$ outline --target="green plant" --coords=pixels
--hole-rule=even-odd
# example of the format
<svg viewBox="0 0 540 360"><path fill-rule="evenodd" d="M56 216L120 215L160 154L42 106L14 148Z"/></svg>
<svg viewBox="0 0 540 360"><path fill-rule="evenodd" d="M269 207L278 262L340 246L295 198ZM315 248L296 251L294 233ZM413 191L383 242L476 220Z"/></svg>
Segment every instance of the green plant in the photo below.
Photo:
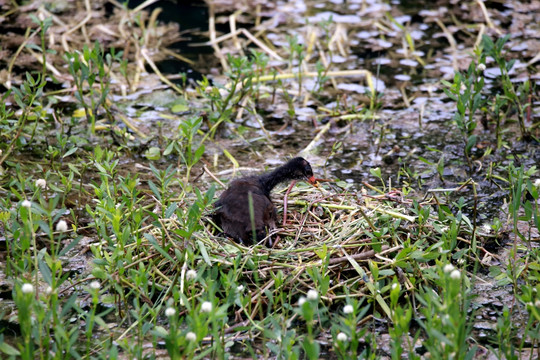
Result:
<svg viewBox="0 0 540 360"><path fill-rule="evenodd" d="M477 57L478 64L472 61L466 73L455 72L453 83L442 80L442 82L446 87L444 90L448 97L456 101L457 109L453 117L453 121L457 126L462 136L464 147L464 154L471 169L472 167L472 151L477 143L477 135L474 134L477 124L475 116L477 111L483 107L487 100L482 94L485 80L482 73L479 69L479 65L485 63L485 55L481 49L476 49L475 53Z"/></svg>
<svg viewBox="0 0 540 360"><path fill-rule="evenodd" d="M11 119L15 112L7 111L4 106L2 109L2 119L0 120L4 126L0 126L0 138L9 139L9 145L0 156L0 165L2 165L13 151L15 147L22 148L32 143L39 120L42 116L43 89L46 83L42 74L37 74L34 76L27 72L26 79L19 87L12 87L11 92L18 107L22 110L22 114L17 118L16 122ZM23 136L27 122L34 120L34 125L31 132L30 141ZM9 91L1 98L4 100L10 95Z"/></svg>
<svg viewBox="0 0 540 360"><path fill-rule="evenodd" d="M110 81L110 72L114 61L120 61L123 52L116 53L113 48L110 53L105 54L98 41L96 41L91 49L85 44L82 53L78 51L65 53L65 58L68 65L68 69L73 79L76 89L75 97L84 110L87 120L91 127L91 132L94 133L95 129L96 120L101 107L104 109L109 119L114 120L110 112L109 104L107 102L107 97L109 93Z"/></svg>
<svg viewBox="0 0 540 360"><path fill-rule="evenodd" d="M174 151L175 151L186 167L186 172L183 181L184 186L189 186L189 182L191 171L194 165L198 163L205 151L204 138L197 143L195 143L195 136L198 132L202 124L202 117L190 117L181 122L179 126L180 134L179 139L171 141L164 152L165 157Z"/></svg>
<svg viewBox="0 0 540 360"><path fill-rule="evenodd" d="M424 306L420 309L424 319L416 319L427 335L424 341L424 345L433 358L472 358L476 351L476 345L469 345L467 340L471 333L472 327L466 311L471 301L471 292L467 277L459 270L454 268L450 263L445 265L439 264L437 274L433 274L438 285L438 290L424 286L415 298Z"/></svg>
<svg viewBox="0 0 540 360"><path fill-rule="evenodd" d="M264 64L264 58L259 56L249 59L246 57L234 57L228 54L227 59L231 69L225 73L229 81L225 86L221 85L211 86L209 80L206 78L198 82L198 86L197 91L210 102L210 111L208 112L209 130L202 142L208 137L214 138L215 133L221 124L225 122L230 122L235 116L235 112L243 102L245 98L253 94L253 81L256 73L253 71L254 63L258 62L259 67Z"/></svg>
<svg viewBox="0 0 540 360"><path fill-rule="evenodd" d="M289 68L291 72L295 68L297 73L299 94L300 96L302 92L302 74L304 65L305 53L305 45L298 41L298 37L295 35L293 36L287 36L288 48L290 52L289 59Z"/></svg>
<svg viewBox="0 0 540 360"><path fill-rule="evenodd" d="M500 71L500 80L504 96L497 95L492 104L498 125L500 120L499 112L505 106L507 116L510 111L510 105L517 109L518 121L521 133L524 138L528 138L531 134L525 125L525 118L527 115L527 110L531 105L529 98L531 91L531 82L527 79L516 87L509 75L515 63L515 59L507 61L505 57L504 47L510 38L510 33L498 39L495 43L488 35L483 35L482 40L482 45L486 54L494 59Z"/></svg>

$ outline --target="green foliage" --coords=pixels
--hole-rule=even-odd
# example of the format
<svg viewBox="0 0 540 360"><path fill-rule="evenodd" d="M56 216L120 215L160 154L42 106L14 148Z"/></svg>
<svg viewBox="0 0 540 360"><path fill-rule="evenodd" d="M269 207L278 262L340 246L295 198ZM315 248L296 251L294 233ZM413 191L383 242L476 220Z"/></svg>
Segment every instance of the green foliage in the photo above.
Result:
<svg viewBox="0 0 540 360"><path fill-rule="evenodd" d="M455 269L451 264L440 264L435 275L435 281L438 285L438 289L423 287L415 297L423 306L421 310L424 316L422 320L417 318L419 323L426 333L427 337L424 342L425 347L434 358L449 358L472 359L476 352L476 345L468 345L468 338L471 331L471 324L467 312L472 297L468 280L462 271Z"/></svg>
<svg viewBox="0 0 540 360"><path fill-rule="evenodd" d="M529 97L532 93L532 85L528 79L516 86L509 75L515 64L516 59L506 60L506 54L504 50L505 45L510 38L510 33L498 39L495 43L488 35L482 35L482 45L486 55L491 56L495 61L500 71L500 85L503 92L502 96L497 94L495 98L490 101L491 106L493 109L493 113L497 120L497 128L499 129L500 119L499 111L508 115L512 107L517 109L518 121L522 136L526 138L530 137L530 132L525 125L525 119L527 110L531 105ZM500 147L500 137L498 129L498 143Z"/></svg>
<svg viewBox="0 0 540 360"><path fill-rule="evenodd" d="M109 53L105 53L97 40L92 48L85 45L82 52L77 51L65 53L65 59L68 65L69 72L73 78L76 88L75 97L84 110L86 118L91 127L90 128L92 135L95 131L95 122L102 106L109 118L112 122L114 119L110 114L110 109L107 100L110 84L110 73L113 61L120 61L123 52L116 53L114 49Z"/></svg>
<svg viewBox="0 0 540 360"><path fill-rule="evenodd" d="M444 90L448 97L455 101L457 106L457 111L454 115L453 120L457 126L462 136L464 144L464 154L471 167L471 161L472 151L475 147L477 143L477 137L474 133L477 123L475 116L477 112L484 106L486 100L482 93L484 86L484 78L478 68L479 64L485 64L485 55L478 51L478 64L471 62L466 73L455 73L453 83L442 80L443 84L447 86Z"/></svg>

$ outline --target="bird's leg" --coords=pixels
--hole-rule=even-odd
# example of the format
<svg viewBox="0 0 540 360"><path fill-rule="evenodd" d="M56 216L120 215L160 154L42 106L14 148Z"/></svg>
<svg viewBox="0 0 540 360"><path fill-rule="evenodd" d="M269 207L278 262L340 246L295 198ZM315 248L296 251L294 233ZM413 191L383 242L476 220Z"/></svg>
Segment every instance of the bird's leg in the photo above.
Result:
<svg viewBox="0 0 540 360"><path fill-rule="evenodd" d="M271 246L271 248L275 248L278 243L281 239L281 238L278 234L275 240Z"/></svg>
<svg viewBox="0 0 540 360"><path fill-rule="evenodd" d="M290 185L284 197L284 204L283 213L284 211L283 218L283 226L285 226L287 221L287 209L288 195L292 190L292 189L296 183L296 180L293 180Z"/></svg>

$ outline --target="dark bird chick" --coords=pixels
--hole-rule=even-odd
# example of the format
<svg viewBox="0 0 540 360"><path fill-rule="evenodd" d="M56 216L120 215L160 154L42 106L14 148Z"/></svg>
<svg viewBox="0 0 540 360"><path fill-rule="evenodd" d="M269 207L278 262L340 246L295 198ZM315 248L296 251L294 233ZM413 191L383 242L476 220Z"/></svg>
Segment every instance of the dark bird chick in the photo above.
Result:
<svg viewBox="0 0 540 360"><path fill-rule="evenodd" d="M280 183L295 180L304 180L312 184L316 183L311 166L308 161L300 157L296 157L272 171L258 176L249 176L232 181L227 189L221 195L215 206L214 220L224 233L239 242L246 244L251 244L259 242L265 238L268 232L276 227L277 216L276 209L270 198L270 194L273 188ZM249 199L250 195L252 200L253 220L251 220ZM272 245L271 240L268 245Z"/></svg>

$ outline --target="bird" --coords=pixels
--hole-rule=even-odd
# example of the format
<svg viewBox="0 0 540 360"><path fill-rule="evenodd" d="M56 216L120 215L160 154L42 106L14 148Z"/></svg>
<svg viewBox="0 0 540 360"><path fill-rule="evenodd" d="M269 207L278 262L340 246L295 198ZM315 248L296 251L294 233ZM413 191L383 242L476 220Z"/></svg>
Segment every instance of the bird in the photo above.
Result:
<svg viewBox="0 0 540 360"><path fill-rule="evenodd" d="M214 222L222 229L224 234L243 244L248 245L261 242L266 237L268 232L276 227L277 215L276 209L271 199L270 194L274 187L281 183L293 180L304 180L316 187L317 180L314 176L310 163L302 157L296 157L272 171L256 176L243 177L232 181L229 186L221 195L214 205L215 211L213 215ZM272 240L268 239L267 246L272 246Z"/></svg>

